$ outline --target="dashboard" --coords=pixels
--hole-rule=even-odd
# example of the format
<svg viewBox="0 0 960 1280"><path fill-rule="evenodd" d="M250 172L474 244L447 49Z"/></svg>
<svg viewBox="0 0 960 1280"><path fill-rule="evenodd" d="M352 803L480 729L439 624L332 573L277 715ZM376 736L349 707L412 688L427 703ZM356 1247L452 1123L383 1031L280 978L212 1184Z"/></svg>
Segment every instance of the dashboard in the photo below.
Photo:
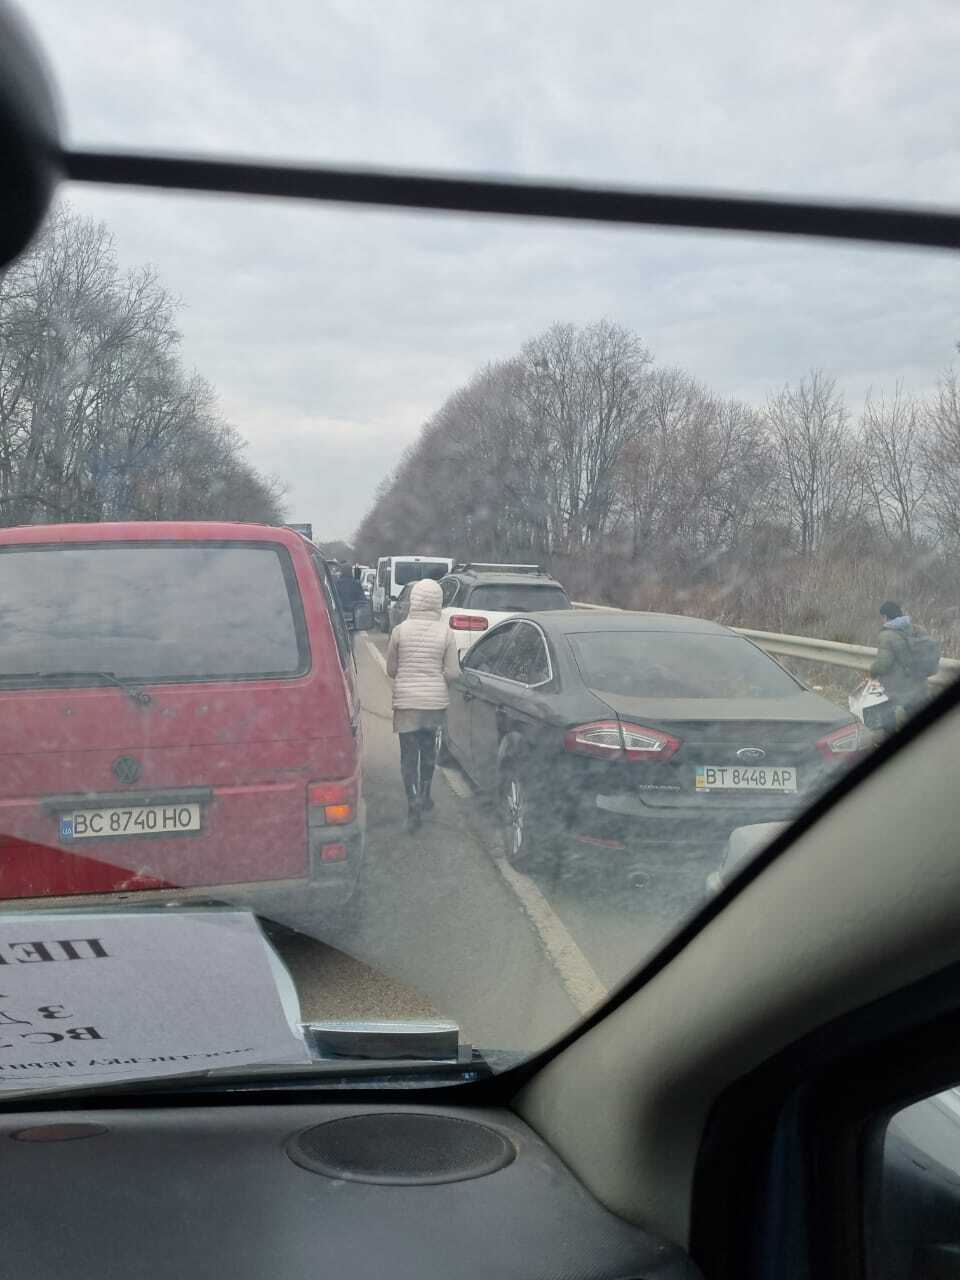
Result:
<svg viewBox="0 0 960 1280"><path fill-rule="evenodd" d="M0 1119L5 1189L0 1217L4 1274L42 1279L222 1276L237 1280L333 1277L390 1280L515 1277L519 1280L673 1280L698 1274L684 1254L605 1210L536 1134L508 1110L409 1106L272 1104L74 1111L8 1114Z"/></svg>

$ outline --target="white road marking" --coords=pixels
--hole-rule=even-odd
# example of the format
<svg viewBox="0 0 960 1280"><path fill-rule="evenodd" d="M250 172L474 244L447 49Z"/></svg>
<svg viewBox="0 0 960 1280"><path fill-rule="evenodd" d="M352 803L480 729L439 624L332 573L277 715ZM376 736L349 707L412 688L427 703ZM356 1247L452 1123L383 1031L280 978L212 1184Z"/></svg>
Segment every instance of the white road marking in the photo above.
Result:
<svg viewBox="0 0 960 1280"><path fill-rule="evenodd" d="M361 632L360 634L368 651L379 665L383 675L386 677L386 661L384 656L371 640L366 632Z"/></svg>
<svg viewBox="0 0 960 1280"><path fill-rule="evenodd" d="M580 1014L584 1015L591 1011L608 996L608 989L600 979L584 954L533 880L511 866L503 856L497 855L493 860L502 877L514 892L560 977L570 999Z"/></svg>
<svg viewBox="0 0 960 1280"><path fill-rule="evenodd" d="M515 895L555 969L573 1005L582 1016L588 1013L607 997L608 991L562 921L557 915L535 882L529 877L513 868L501 854L491 850L492 859L501 876ZM458 770L441 766L438 770L453 793L461 800L472 799L470 785ZM360 633L368 651L386 677L386 664L384 656L365 633Z"/></svg>
<svg viewBox="0 0 960 1280"><path fill-rule="evenodd" d="M492 859L501 876L517 898L555 969L573 1005L584 1016L606 998L608 991L564 924L534 881L511 866L503 855L493 852ZM455 795L464 800L471 798L470 786L458 771L442 766L439 771Z"/></svg>

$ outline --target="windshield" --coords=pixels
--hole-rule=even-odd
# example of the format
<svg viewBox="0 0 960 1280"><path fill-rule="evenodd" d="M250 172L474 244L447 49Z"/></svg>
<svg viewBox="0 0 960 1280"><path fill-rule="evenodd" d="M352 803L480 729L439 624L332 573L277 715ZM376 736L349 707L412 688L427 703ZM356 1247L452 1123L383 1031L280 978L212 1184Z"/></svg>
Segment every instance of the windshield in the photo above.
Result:
<svg viewBox="0 0 960 1280"><path fill-rule="evenodd" d="M0 1077L43 1088L130 1067L141 1078L199 1067L321 1072L352 1052L375 1059L368 1020L394 1027L395 1080L417 1070L498 1070L545 1048L592 1011L726 887L739 866L926 706L960 668L960 258L955 253L819 239L354 205L65 182L34 240L0 275L0 1024L63 1005L76 1035L54 1042L0 1036ZM486 6L475 21L437 0L398 7L169 1L134 21L122 0L33 0L28 14L57 78L74 147L518 178L939 207L955 204L955 50L940 24L885 18L865 3L754 7L746 24L703 0L674 13L616 0L593 6ZM167 1043L137 1010L136 992L178 1024Z"/></svg>
<svg viewBox="0 0 960 1280"><path fill-rule="evenodd" d="M667 632L640 631L571 635L568 640L585 683L591 688L634 697L715 699L796 697L801 691L801 686L765 654L746 641L722 635L679 634Z"/></svg>
<svg viewBox="0 0 960 1280"><path fill-rule="evenodd" d="M449 565L444 562L418 562L400 561L394 565L394 577L397 585L402 586L426 578L438 580L444 576L449 570Z"/></svg>
<svg viewBox="0 0 960 1280"><path fill-rule="evenodd" d="M570 608L570 602L561 588L553 586L539 586L524 584L493 584L476 586L470 593L465 608L495 612L527 612Z"/></svg>

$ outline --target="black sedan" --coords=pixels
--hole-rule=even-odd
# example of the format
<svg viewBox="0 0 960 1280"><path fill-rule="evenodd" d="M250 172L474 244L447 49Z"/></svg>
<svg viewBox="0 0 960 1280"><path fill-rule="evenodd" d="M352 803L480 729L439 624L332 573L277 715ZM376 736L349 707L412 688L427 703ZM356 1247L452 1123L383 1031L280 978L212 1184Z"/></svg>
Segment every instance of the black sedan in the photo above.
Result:
<svg viewBox="0 0 960 1280"><path fill-rule="evenodd" d="M571 842L614 849L678 843L698 845L722 843L736 826L788 819L862 753L859 721L811 690L750 641L723 626L695 618L647 613L561 611L520 615L495 626L463 655L461 673L451 686L445 746L481 790L495 793L504 825L508 855L513 864L531 866Z"/></svg>

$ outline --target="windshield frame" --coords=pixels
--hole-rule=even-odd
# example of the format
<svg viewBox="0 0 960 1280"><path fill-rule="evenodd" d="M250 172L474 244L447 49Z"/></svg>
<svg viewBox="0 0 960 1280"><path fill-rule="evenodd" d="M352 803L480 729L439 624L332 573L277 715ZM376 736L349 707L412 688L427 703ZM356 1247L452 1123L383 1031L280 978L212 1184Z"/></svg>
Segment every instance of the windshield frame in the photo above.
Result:
<svg viewBox="0 0 960 1280"><path fill-rule="evenodd" d="M837 781L821 800L808 807L764 853L748 861L733 883L713 901L705 900L698 911L641 963L596 1010L576 1023L552 1045L526 1059L510 1081L503 1075L497 1082L498 1092L517 1086L518 1078L528 1077L611 1012L670 961L731 899L824 813L896 753L909 747L917 735L958 706L960 689L945 690L873 755ZM942 241L933 240L937 215L907 209L905 221L894 210L819 206L808 203L745 199L737 203L701 197L696 206L715 213L714 222L683 224L731 227L730 214L742 208L743 227L804 235L817 234L838 239L844 236L858 242L888 238L912 244L939 243L954 249L959 221L955 215L940 215L944 229ZM191 163L173 158L166 173L153 171L153 178L184 179L194 173L213 189L226 190L230 175L238 191L255 189L255 175L240 171L243 166L201 161ZM79 153L67 157L69 172L82 180L136 182L136 168L128 159ZM667 206L647 197L648 213L641 218L641 193L634 194L633 220L667 224L669 208L692 219L694 207ZM559 217L584 216L573 211L580 192L558 189L556 193L544 191L554 208L519 210ZM406 203L421 207L425 204L425 191L400 174L396 194L407 193ZM287 169L287 195L314 195L292 169ZM359 199L348 173L339 194L324 198ZM276 194L275 174L266 171L261 177L264 194ZM503 183L502 203L506 212L507 197L513 195ZM925 216L929 218L928 239L923 236ZM390 192L388 175L380 179ZM899 233L892 228L900 221Z"/></svg>

